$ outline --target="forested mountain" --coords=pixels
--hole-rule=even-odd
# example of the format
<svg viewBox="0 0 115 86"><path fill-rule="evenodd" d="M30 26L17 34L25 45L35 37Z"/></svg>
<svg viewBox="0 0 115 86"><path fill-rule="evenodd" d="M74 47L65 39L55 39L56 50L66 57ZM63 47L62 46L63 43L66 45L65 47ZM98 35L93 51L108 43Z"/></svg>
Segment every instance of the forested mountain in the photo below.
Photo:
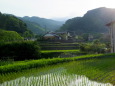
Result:
<svg viewBox="0 0 115 86"><path fill-rule="evenodd" d="M42 18L36 17L30 17L27 16L20 18L22 20L26 23L29 29L33 32L37 34L43 33L49 31L54 31L58 29L62 26L63 22L61 22L49 19Z"/></svg>
<svg viewBox="0 0 115 86"><path fill-rule="evenodd" d="M15 31L19 33L20 34L24 34L24 32L28 31L26 24L27 23L25 23L21 20L12 15L6 14L4 14L0 13L0 29L2 29L11 31Z"/></svg>
<svg viewBox="0 0 115 86"><path fill-rule="evenodd" d="M41 27L40 26L38 23L33 22L25 20L23 20L27 25L28 29L32 31L33 33L38 35L43 34L45 33L45 29Z"/></svg>
<svg viewBox="0 0 115 86"><path fill-rule="evenodd" d="M85 33L105 33L109 30L108 29L105 25L110 22L115 20L115 9L111 9L103 7L99 8L96 9L90 10L82 17L78 17L67 20L65 24L63 24L63 25L60 29L59 31L74 31L78 34Z"/></svg>

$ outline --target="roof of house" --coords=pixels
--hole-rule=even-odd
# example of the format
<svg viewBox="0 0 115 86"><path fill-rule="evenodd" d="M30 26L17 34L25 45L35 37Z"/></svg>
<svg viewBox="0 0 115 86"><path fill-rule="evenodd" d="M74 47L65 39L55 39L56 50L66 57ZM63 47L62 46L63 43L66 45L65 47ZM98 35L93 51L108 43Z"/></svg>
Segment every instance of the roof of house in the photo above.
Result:
<svg viewBox="0 0 115 86"><path fill-rule="evenodd" d="M109 26L115 23L115 21L113 21L107 24L105 25L108 26Z"/></svg>
<svg viewBox="0 0 115 86"><path fill-rule="evenodd" d="M44 37L48 37L49 36L50 37L55 36L60 37L56 34L49 33L45 35L44 36Z"/></svg>
<svg viewBox="0 0 115 86"><path fill-rule="evenodd" d="M44 35L45 36L54 36L54 34L49 34L51 33Z"/></svg>

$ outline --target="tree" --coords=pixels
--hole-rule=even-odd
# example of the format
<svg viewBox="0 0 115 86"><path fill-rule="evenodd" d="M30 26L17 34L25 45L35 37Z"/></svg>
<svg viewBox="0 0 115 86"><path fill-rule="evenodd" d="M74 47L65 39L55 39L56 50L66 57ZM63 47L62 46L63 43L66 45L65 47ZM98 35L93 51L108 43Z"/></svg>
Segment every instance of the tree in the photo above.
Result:
<svg viewBox="0 0 115 86"><path fill-rule="evenodd" d="M28 31L27 26L23 21L19 19L12 15L4 14L0 13L0 28L5 30L14 31L15 31L21 35L22 34L26 31Z"/></svg>
<svg viewBox="0 0 115 86"><path fill-rule="evenodd" d="M33 34L29 31L25 31L23 35L23 37L27 39L31 39L33 36Z"/></svg>
<svg viewBox="0 0 115 86"><path fill-rule="evenodd" d="M21 41L17 42L14 42L0 43L0 59L5 59L6 61L6 58L17 60L21 60L34 59L39 59L40 55L40 49L39 45L35 42L31 41Z"/></svg>

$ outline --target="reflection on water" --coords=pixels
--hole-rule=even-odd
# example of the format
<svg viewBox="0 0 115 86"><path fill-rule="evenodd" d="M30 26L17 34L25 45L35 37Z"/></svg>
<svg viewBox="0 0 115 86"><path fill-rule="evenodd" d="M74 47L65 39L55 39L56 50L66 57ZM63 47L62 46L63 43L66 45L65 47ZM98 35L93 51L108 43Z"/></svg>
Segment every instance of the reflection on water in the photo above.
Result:
<svg viewBox="0 0 115 86"><path fill-rule="evenodd" d="M112 84L108 83L99 83L94 81L90 81L87 77L73 74L71 75L72 74L68 74L64 72L65 73L61 72L63 73L51 73L43 75L36 76L26 77L22 77L11 81L5 82L1 84L0 85L1 86L113 86Z"/></svg>

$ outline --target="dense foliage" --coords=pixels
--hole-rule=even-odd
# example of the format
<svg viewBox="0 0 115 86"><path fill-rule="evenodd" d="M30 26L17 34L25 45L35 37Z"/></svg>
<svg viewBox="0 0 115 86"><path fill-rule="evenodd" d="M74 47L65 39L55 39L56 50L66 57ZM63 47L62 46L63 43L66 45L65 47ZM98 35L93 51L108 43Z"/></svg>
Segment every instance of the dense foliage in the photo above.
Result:
<svg viewBox="0 0 115 86"><path fill-rule="evenodd" d="M88 53L105 53L109 52L109 50L111 49L107 48L106 44L99 42L99 40L95 40L91 43L84 43L80 44L80 51Z"/></svg>
<svg viewBox="0 0 115 86"><path fill-rule="evenodd" d="M61 27L60 31L66 31L64 30L69 31L74 31L78 34L85 33L104 33L108 31L108 29L105 25L110 22L115 19L115 14L114 16L115 12L115 9L111 9L102 7L103 8L99 8L92 10L88 11L83 17L78 17L67 20L65 24Z"/></svg>
<svg viewBox="0 0 115 86"><path fill-rule="evenodd" d="M34 59L38 59L40 56L40 49L38 45L37 44L37 43L30 41L21 41L23 42L19 41L21 42L15 42L1 43L0 46L0 59L6 59L4 60L9 59L19 60Z"/></svg>
<svg viewBox="0 0 115 86"><path fill-rule="evenodd" d="M0 29L0 42L4 42L15 41L22 41L23 39L24 38L20 36L17 32L13 31L7 31Z"/></svg>
<svg viewBox="0 0 115 86"><path fill-rule="evenodd" d="M21 34L22 34L26 31L28 30L26 24L24 22L12 15L4 14L0 13L0 28L3 29L13 31L15 31Z"/></svg>

